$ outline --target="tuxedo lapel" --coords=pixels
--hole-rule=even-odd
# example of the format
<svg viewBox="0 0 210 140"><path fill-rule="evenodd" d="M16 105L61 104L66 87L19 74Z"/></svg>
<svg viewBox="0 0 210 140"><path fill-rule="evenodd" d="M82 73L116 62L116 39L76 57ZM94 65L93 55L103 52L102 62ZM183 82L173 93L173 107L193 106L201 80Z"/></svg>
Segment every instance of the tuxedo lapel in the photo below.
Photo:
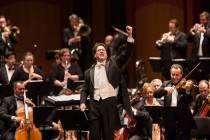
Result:
<svg viewBox="0 0 210 140"><path fill-rule="evenodd" d="M108 61L107 63L106 61L105 68L108 80L109 78L109 71L108 70L110 61Z"/></svg>
<svg viewBox="0 0 210 140"><path fill-rule="evenodd" d="M7 73L5 65L2 70L2 75L3 73L4 78L6 81L5 82L9 83L8 74Z"/></svg>
<svg viewBox="0 0 210 140"><path fill-rule="evenodd" d="M95 65L91 67L90 70L90 79L92 83L93 86L94 84L94 75Z"/></svg>

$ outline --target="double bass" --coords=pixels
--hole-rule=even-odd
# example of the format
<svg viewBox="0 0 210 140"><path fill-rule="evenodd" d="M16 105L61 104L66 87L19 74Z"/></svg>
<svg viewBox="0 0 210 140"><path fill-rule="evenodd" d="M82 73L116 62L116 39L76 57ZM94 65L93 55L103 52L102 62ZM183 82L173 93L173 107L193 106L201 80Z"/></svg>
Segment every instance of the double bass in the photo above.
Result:
<svg viewBox="0 0 210 140"><path fill-rule="evenodd" d="M38 128L37 129L33 123L33 115L32 108L27 105L26 100L26 94L24 90L23 100L24 104L24 107L23 108L19 108L16 112L17 116L22 118L24 120L24 124L23 126L21 125L16 129L15 136L15 140L41 140L42 138L41 133Z"/></svg>

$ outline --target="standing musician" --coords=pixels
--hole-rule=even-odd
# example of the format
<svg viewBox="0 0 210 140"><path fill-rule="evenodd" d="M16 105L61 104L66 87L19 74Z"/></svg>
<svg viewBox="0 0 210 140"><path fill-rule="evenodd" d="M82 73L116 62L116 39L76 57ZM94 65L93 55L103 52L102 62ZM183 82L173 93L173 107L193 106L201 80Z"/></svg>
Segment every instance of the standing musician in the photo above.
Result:
<svg viewBox="0 0 210 140"><path fill-rule="evenodd" d="M70 95L76 88L76 86L75 82L82 79L83 75L81 70L79 66L75 63L71 63L71 54L69 49L65 48L62 48L59 53L60 63L53 66L51 71L51 75L55 89L54 94L57 95L58 95L60 91L65 88L68 89L70 89L66 91L69 91Z"/></svg>
<svg viewBox="0 0 210 140"><path fill-rule="evenodd" d="M194 43L194 46L192 52L192 58L195 59L202 56L205 57L210 57L210 24L209 19L210 21L209 13L205 11L203 11L200 15L200 23L196 23L190 30L189 34L188 35L188 41Z"/></svg>
<svg viewBox="0 0 210 140"><path fill-rule="evenodd" d="M83 71L84 71L90 67L92 63L92 56L93 58L92 49L90 43L90 38L89 36L91 32L91 28L88 25L84 24L83 20L77 15L75 14L73 14L69 16L69 25L68 27L64 29L64 46L65 48L69 48L71 51L72 58L78 62L82 70Z"/></svg>
<svg viewBox="0 0 210 140"><path fill-rule="evenodd" d="M155 91L154 96L154 97L159 98L163 97L164 95L164 106L167 107L176 107L189 109L190 105L190 104L192 101L192 95L190 94L191 84L187 82L186 84L186 88L185 89L181 87L176 87L181 83L183 83L184 79L182 79L183 77L183 69L181 65L177 64L173 64L170 69L170 73L171 79L172 80L164 81L162 85L159 89ZM175 121L173 125L172 122L169 124L165 124L166 134L165 138L167 139L165 140L189 140L190 136L190 132L191 126L190 124L186 124L181 121L183 120L178 120L177 129L177 135L176 132L176 123ZM176 120L177 119L172 119L172 121ZM172 116L170 117L174 117L176 116Z"/></svg>
<svg viewBox="0 0 210 140"><path fill-rule="evenodd" d="M8 45L5 43L5 40L6 36L9 36L9 32L8 34L7 29L5 32L5 26L6 28L7 24L5 16L1 15L0 16L0 66L1 68L4 64L4 56L6 48L4 48Z"/></svg>
<svg viewBox="0 0 210 140"><path fill-rule="evenodd" d="M210 89L209 86L208 81L204 80L201 80L199 83L198 88L199 86L199 94L196 96L195 101L195 106L193 108L193 114L197 116L200 116L202 112L202 111L206 111L201 109L203 108L202 107L206 102L209 107L210 100L210 96L209 92L210 94L209 89ZM208 112L203 112L203 113L207 114L205 115L210 117L210 111L208 110L206 110Z"/></svg>
<svg viewBox="0 0 210 140"><path fill-rule="evenodd" d="M4 123L3 139L8 140L14 140L14 137L16 129L19 126L17 125L23 126L24 124L24 119L17 116L16 117L16 112L19 108L23 108L24 104L23 103L23 95L25 88L24 83L19 81L15 82L13 87L14 91L14 95L7 97L5 97L1 106L0 107L0 111L1 115L0 118ZM29 99L27 97L26 101L29 106L35 106L33 102Z"/></svg>
<svg viewBox="0 0 210 140"><path fill-rule="evenodd" d="M164 65L163 66L163 75L166 79L170 79L170 74L168 73L171 63L169 62L173 59L182 58L186 58L186 57L187 37L186 37L185 33L181 32L179 29L179 23L177 19L171 19L170 21L169 19L168 29L169 27L169 32L163 34L161 39L156 41L156 46L160 51L160 56Z"/></svg>
<svg viewBox="0 0 210 140"><path fill-rule="evenodd" d="M122 51L120 55L113 56L107 59L107 52L105 48L105 44L101 43L95 44L93 50L95 55L96 63L90 68L85 72L85 83L81 95L80 105L80 109L83 113L88 105L88 113L88 117L90 124L90 140L101 140L99 139L107 140L114 140L114 131L120 127L120 120L118 112L117 105L118 101L121 102L131 118L133 116L130 103L128 97L126 85L122 75L120 69L119 69L131 54L132 47L134 42L132 35L133 28L129 26L126 26L126 30L128 34L127 43L127 47ZM90 99L88 104L87 103L87 98L90 94Z"/></svg>

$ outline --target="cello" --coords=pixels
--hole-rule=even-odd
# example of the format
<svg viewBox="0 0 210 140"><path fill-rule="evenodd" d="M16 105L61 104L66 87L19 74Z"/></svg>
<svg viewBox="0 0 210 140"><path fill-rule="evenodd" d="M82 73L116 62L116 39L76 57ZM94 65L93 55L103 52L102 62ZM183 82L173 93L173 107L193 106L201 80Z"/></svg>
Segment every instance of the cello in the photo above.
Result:
<svg viewBox="0 0 210 140"><path fill-rule="evenodd" d="M38 128L37 129L33 123L33 115L32 108L27 105L26 100L26 93L24 90L23 98L24 106L23 108L19 108L16 112L17 116L23 118L24 122L24 123L23 127L21 124L16 130L15 135L15 140L41 140L42 138L41 133Z"/></svg>

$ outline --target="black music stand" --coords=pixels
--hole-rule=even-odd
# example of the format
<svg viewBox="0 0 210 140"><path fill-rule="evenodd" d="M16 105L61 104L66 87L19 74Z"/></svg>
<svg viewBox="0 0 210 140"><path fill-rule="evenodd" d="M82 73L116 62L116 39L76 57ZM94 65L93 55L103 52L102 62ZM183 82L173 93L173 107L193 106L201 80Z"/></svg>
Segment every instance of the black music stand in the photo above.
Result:
<svg viewBox="0 0 210 140"><path fill-rule="evenodd" d="M210 65L209 67L210 61L210 57L200 57L199 60L201 63L200 70L201 68L202 78L208 80L210 75Z"/></svg>
<svg viewBox="0 0 210 140"><path fill-rule="evenodd" d="M152 117L153 123L157 123L161 124L161 122L163 118L162 119L162 114L164 107L160 106L145 106L145 109L149 112L151 119Z"/></svg>
<svg viewBox="0 0 210 140"><path fill-rule="evenodd" d="M175 138L176 136L177 125L178 125L184 130L189 130L196 127L196 125L192 115L189 109L185 108L174 107L170 107L152 106L145 106L146 109L149 113L155 123L159 123L161 128L164 127L165 127L166 130L165 135L171 136L172 134Z"/></svg>
<svg viewBox="0 0 210 140"><path fill-rule="evenodd" d="M162 63L161 60L162 62L161 57L149 57L149 61L152 68L153 72L161 72L161 67Z"/></svg>
<svg viewBox="0 0 210 140"><path fill-rule="evenodd" d="M49 116L50 118L51 119L52 112L53 113L56 109L56 108L51 106L40 106L36 107L33 107L33 121L36 127L38 127L42 133L42 138L43 140L46 139L52 139L52 138L57 136L59 133L57 129L50 127L49 128L50 122L48 121L53 121L55 120L48 120ZM55 115L57 114L52 114L54 115Z"/></svg>
<svg viewBox="0 0 210 140"><path fill-rule="evenodd" d="M165 127L166 131L166 135L169 134L168 136L175 136L176 138L176 132L177 128L180 129L183 131L189 131L185 133L189 133L190 136L190 131L193 128L196 128L196 125L192 114L188 108L170 107L164 107L163 109L162 116L163 120L163 124ZM179 128L178 127L179 125ZM171 140L171 137L170 138Z"/></svg>
<svg viewBox="0 0 210 140"><path fill-rule="evenodd" d="M41 101L41 99L44 95L45 96L49 95L50 91L50 89L48 83L42 80L34 80L34 81L32 80L31 82L27 83L26 87L27 91L27 95L29 98L33 98L32 99L37 106L39 106Z"/></svg>
<svg viewBox="0 0 210 140"><path fill-rule="evenodd" d="M48 50L45 55L46 59L49 60L54 60L55 58L55 54L59 53L59 50Z"/></svg>
<svg viewBox="0 0 210 140"><path fill-rule="evenodd" d="M13 95L14 91L13 93L13 89L12 85L0 85L0 99L4 99L2 98Z"/></svg>
<svg viewBox="0 0 210 140"><path fill-rule="evenodd" d="M59 112L61 122L64 129L65 130L76 130L79 137L78 139L81 139L81 132L83 131L87 131L89 130L89 126L88 119L86 115L86 112L82 112L79 110L58 110L58 114ZM64 136L65 138L65 134L64 132Z"/></svg>

